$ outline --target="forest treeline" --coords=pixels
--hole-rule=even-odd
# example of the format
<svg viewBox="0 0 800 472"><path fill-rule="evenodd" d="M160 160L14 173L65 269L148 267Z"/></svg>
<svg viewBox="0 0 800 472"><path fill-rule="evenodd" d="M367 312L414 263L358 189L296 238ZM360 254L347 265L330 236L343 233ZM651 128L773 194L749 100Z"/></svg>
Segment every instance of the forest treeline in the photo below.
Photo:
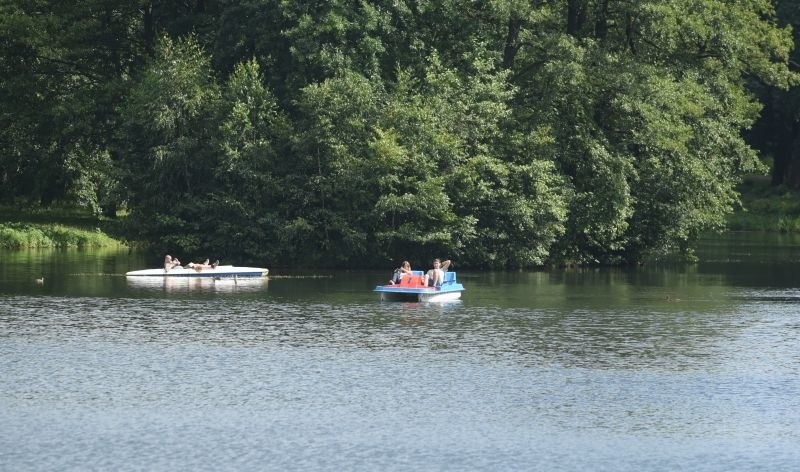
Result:
<svg viewBox="0 0 800 472"><path fill-rule="evenodd" d="M462 267L506 268L568 263L625 264L672 252L688 253L699 233L720 228L738 200L736 185L745 174L766 171L747 139L791 163L798 152L798 78L792 24L800 24L800 5L788 0L364 0L294 1L272 0L0 0L0 201L10 204L70 203L111 214L124 207L131 237L180 254L209 254L230 260L326 266L372 266L407 258L419 264L435 255L456 259ZM780 122L753 127L760 115ZM783 125L789 138L773 132Z"/></svg>

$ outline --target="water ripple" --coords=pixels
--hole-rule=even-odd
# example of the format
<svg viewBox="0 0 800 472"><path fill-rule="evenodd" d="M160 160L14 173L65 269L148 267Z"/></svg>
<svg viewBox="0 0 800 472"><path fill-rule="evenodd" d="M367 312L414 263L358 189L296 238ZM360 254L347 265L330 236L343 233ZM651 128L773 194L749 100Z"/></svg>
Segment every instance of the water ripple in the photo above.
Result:
<svg viewBox="0 0 800 472"><path fill-rule="evenodd" d="M713 311L670 309L506 308L455 303L449 305L297 302L252 298L175 299L12 296L0 299L0 449L4 462L17 470L76 470L84 468L126 470L222 469L353 470L462 469L721 470L760 468L788 471L799 458L794 446L800 438L799 328L793 303L750 299Z"/></svg>

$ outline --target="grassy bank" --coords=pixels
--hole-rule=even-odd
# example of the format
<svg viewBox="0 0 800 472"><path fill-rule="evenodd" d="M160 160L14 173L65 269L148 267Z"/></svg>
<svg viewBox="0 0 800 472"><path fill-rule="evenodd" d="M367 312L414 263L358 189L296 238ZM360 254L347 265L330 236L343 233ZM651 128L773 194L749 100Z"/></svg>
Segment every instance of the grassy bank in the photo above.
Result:
<svg viewBox="0 0 800 472"><path fill-rule="evenodd" d="M772 187L766 178L760 179L748 179L740 187L742 198L743 208L737 210L728 217L728 229L733 230L769 231L800 233L800 191L783 186Z"/></svg>
<svg viewBox="0 0 800 472"><path fill-rule="evenodd" d="M103 247L125 246L122 239L114 234L120 226L119 222L96 217L81 209L69 208L52 208L46 209L36 208L24 210L0 207L0 248L14 249L27 248Z"/></svg>
<svg viewBox="0 0 800 472"><path fill-rule="evenodd" d="M27 248L107 247L131 245L124 236L124 218L112 219L95 216L81 208L32 208L22 209L0 206L0 248L16 249ZM768 231L800 233L800 192L784 186L772 187L766 178L748 178L740 187L743 208L738 209L728 217L728 230Z"/></svg>

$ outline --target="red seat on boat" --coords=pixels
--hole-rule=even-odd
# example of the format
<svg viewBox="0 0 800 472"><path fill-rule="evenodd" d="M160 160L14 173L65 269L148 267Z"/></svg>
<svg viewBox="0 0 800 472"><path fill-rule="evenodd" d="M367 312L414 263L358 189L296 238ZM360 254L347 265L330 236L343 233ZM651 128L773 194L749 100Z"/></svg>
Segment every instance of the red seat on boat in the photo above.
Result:
<svg viewBox="0 0 800 472"><path fill-rule="evenodd" d="M422 276L413 274L405 274L402 278L399 284L402 287L423 287Z"/></svg>

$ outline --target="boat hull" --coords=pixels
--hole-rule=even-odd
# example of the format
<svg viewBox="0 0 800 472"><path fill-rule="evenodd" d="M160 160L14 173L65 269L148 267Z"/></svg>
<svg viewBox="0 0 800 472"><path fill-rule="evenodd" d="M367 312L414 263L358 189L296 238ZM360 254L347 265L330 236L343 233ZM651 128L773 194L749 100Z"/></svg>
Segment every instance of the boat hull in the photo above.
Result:
<svg viewBox="0 0 800 472"><path fill-rule="evenodd" d="M240 277L263 277L268 275L268 269L263 268L229 266L218 266L215 268L208 268L199 270L177 267L167 271L163 269L146 269L127 272L125 276L132 277L185 277L189 278L204 277L217 278Z"/></svg>
<svg viewBox="0 0 800 472"><path fill-rule="evenodd" d="M381 301L421 302L443 302L459 300L461 296L461 290L444 292L431 290L417 293L398 291L380 291L376 289L380 294Z"/></svg>

